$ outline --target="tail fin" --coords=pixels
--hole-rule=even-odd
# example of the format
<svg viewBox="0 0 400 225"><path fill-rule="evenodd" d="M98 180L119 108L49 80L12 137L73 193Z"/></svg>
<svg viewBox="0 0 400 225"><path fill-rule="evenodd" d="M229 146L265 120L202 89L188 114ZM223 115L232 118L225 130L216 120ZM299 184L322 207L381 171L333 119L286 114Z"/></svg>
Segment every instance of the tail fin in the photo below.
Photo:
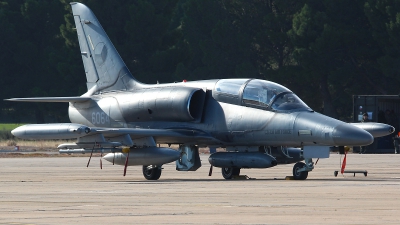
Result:
<svg viewBox="0 0 400 225"><path fill-rule="evenodd" d="M128 90L133 88L139 82L135 80L105 32L94 14L86 5L74 2L69 4L71 4L79 41L81 53L86 75L88 92L87 95L90 95L98 91L117 90Z"/></svg>

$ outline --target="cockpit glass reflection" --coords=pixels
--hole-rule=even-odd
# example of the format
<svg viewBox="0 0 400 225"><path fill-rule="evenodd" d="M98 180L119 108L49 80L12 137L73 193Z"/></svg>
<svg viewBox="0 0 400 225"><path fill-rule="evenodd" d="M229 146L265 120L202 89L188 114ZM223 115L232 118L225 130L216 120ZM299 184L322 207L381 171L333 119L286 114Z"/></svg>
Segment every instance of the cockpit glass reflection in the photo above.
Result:
<svg viewBox="0 0 400 225"><path fill-rule="evenodd" d="M293 93L289 92L287 93L283 93L277 96L276 97L273 101L270 107L274 110L280 111L280 110L284 111L295 110L300 110L304 109L309 110L311 109L298 97Z"/></svg>
<svg viewBox="0 0 400 225"><path fill-rule="evenodd" d="M288 89L284 88L283 87L272 82L265 81L261 80L251 80L246 86L243 92L243 102L245 105L263 107L268 107L271 100L277 95L282 92L289 91Z"/></svg>
<svg viewBox="0 0 400 225"><path fill-rule="evenodd" d="M218 81L215 88L217 92L233 95L239 95L239 93L241 86L248 80L246 79L223 79Z"/></svg>
<svg viewBox="0 0 400 225"><path fill-rule="evenodd" d="M246 86L243 91L242 100L244 105L252 107L269 109L286 111L291 110L311 110L304 102L288 89L280 85L273 82L263 80L259 80L255 79L250 81Z"/></svg>
<svg viewBox="0 0 400 225"><path fill-rule="evenodd" d="M254 79L220 79L215 86L215 91L213 95L214 98L219 101L232 104L243 105L254 108L266 110L287 111L312 110L298 97L291 91L285 87L276 83L264 80Z"/></svg>

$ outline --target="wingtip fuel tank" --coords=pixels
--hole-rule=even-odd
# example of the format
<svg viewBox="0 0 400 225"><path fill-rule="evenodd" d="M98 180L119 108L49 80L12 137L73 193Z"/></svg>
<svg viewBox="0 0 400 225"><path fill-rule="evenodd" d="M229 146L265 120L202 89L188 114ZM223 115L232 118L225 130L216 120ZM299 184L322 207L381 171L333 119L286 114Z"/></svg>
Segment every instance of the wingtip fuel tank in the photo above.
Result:
<svg viewBox="0 0 400 225"><path fill-rule="evenodd" d="M374 138L381 137L391 134L394 132L395 132L395 128L392 126L387 124L371 122L367 122L363 123L349 123L352 125L362 129L370 133Z"/></svg>
<svg viewBox="0 0 400 225"><path fill-rule="evenodd" d="M72 123L56 123L52 124L29 124L18 127L11 131L13 135L19 138L26 139L72 139L77 138L88 135L92 131L89 127L84 125Z"/></svg>

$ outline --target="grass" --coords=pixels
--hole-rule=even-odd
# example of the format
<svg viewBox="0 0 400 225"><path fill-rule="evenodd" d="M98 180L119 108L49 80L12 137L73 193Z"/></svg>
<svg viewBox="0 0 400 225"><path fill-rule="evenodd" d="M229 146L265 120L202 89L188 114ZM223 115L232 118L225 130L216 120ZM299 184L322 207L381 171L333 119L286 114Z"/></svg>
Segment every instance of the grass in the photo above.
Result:
<svg viewBox="0 0 400 225"><path fill-rule="evenodd" d="M0 130L6 131L10 131L22 125L23 125L25 124L21 124L7 123L0 123Z"/></svg>
<svg viewBox="0 0 400 225"><path fill-rule="evenodd" d="M54 149L60 144L68 142L73 142L75 141L63 140L28 140L18 139L14 139L14 142L15 144L11 146L16 146L24 147L33 146L40 149L50 148L54 148ZM0 146L10 146L10 141L8 140L0 140Z"/></svg>
<svg viewBox="0 0 400 225"><path fill-rule="evenodd" d="M15 128L20 126L24 124L7 123L0 123L0 140L13 140L16 138L11 134L11 130L15 129Z"/></svg>
<svg viewBox="0 0 400 225"><path fill-rule="evenodd" d="M27 140L19 139L15 138L15 139L4 140L0 140L0 148L3 149L12 150L16 147L14 146L19 146L21 150L47 150L45 151L51 150L58 151L57 146L60 144L68 142L73 142L75 141L67 140Z"/></svg>

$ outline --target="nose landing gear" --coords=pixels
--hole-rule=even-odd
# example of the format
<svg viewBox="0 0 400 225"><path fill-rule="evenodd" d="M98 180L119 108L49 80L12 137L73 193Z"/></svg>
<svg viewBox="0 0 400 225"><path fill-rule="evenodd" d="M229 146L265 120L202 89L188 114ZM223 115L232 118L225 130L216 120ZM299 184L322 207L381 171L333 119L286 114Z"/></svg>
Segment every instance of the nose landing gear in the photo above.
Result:
<svg viewBox="0 0 400 225"><path fill-rule="evenodd" d="M314 168L314 164L312 160L312 158L306 158L305 161L305 163L301 162L297 162L293 167L293 178L296 180L305 180L308 176L308 172L313 170Z"/></svg>

